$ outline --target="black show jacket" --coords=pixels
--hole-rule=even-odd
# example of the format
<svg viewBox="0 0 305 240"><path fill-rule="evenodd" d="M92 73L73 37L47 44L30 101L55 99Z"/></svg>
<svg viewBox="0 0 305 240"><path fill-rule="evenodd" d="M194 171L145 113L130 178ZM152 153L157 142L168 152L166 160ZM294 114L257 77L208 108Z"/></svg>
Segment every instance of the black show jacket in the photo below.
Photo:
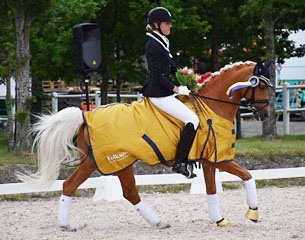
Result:
<svg viewBox="0 0 305 240"><path fill-rule="evenodd" d="M148 37L148 39L145 50L149 73L149 77L148 81L141 91L145 97L163 97L168 96L174 94L173 89L175 85L174 81L172 80L172 76L177 70L176 66L169 55L169 53L160 43L153 39Z"/></svg>

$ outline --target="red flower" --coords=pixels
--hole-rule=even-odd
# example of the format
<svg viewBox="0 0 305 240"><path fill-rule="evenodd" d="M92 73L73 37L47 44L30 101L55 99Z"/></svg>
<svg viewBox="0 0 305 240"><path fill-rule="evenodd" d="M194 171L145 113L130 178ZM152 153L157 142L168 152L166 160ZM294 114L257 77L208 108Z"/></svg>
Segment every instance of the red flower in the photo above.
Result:
<svg viewBox="0 0 305 240"><path fill-rule="evenodd" d="M200 84L204 83L205 80L208 80L206 79L210 77L212 73L211 72L207 72L203 74L202 74L198 80L197 79L197 83L201 83Z"/></svg>

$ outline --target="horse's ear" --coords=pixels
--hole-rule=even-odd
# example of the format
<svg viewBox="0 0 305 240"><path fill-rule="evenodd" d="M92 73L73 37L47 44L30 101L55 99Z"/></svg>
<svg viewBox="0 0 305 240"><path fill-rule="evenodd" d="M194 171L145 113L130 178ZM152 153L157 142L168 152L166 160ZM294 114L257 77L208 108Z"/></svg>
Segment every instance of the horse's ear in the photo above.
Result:
<svg viewBox="0 0 305 240"><path fill-rule="evenodd" d="M268 70L270 66L272 62L273 61L270 61L265 64L266 68L268 68Z"/></svg>
<svg viewBox="0 0 305 240"><path fill-rule="evenodd" d="M260 57L257 61L258 66L259 65L262 64L262 61Z"/></svg>
<svg viewBox="0 0 305 240"><path fill-rule="evenodd" d="M265 66L264 65L264 64L261 58L260 57L257 61L257 68L260 69Z"/></svg>

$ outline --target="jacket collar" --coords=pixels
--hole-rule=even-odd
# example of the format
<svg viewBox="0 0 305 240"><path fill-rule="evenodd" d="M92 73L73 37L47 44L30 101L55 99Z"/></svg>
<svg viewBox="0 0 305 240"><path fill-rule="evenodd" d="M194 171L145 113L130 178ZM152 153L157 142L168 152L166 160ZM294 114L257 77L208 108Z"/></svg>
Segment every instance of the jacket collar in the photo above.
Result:
<svg viewBox="0 0 305 240"><path fill-rule="evenodd" d="M147 36L150 38L151 38L158 42L164 49L165 50L168 52L170 57L172 58L172 56L169 49L169 41L165 36L160 34L159 32L155 31L151 32L147 32L146 35Z"/></svg>

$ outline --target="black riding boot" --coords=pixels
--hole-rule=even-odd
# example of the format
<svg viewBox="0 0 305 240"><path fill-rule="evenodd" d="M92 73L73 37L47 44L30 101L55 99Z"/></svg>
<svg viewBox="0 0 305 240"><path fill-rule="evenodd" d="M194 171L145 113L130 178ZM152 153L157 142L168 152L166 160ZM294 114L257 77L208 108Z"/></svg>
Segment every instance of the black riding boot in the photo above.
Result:
<svg viewBox="0 0 305 240"><path fill-rule="evenodd" d="M177 153L174 165L172 169L172 171L177 172L175 173L180 173L188 178L193 178L197 176L193 172L193 168L192 164L188 164L187 161L188 155L193 142L194 138L196 134L196 130L194 130L194 125L191 123L187 123L183 130L178 146Z"/></svg>

